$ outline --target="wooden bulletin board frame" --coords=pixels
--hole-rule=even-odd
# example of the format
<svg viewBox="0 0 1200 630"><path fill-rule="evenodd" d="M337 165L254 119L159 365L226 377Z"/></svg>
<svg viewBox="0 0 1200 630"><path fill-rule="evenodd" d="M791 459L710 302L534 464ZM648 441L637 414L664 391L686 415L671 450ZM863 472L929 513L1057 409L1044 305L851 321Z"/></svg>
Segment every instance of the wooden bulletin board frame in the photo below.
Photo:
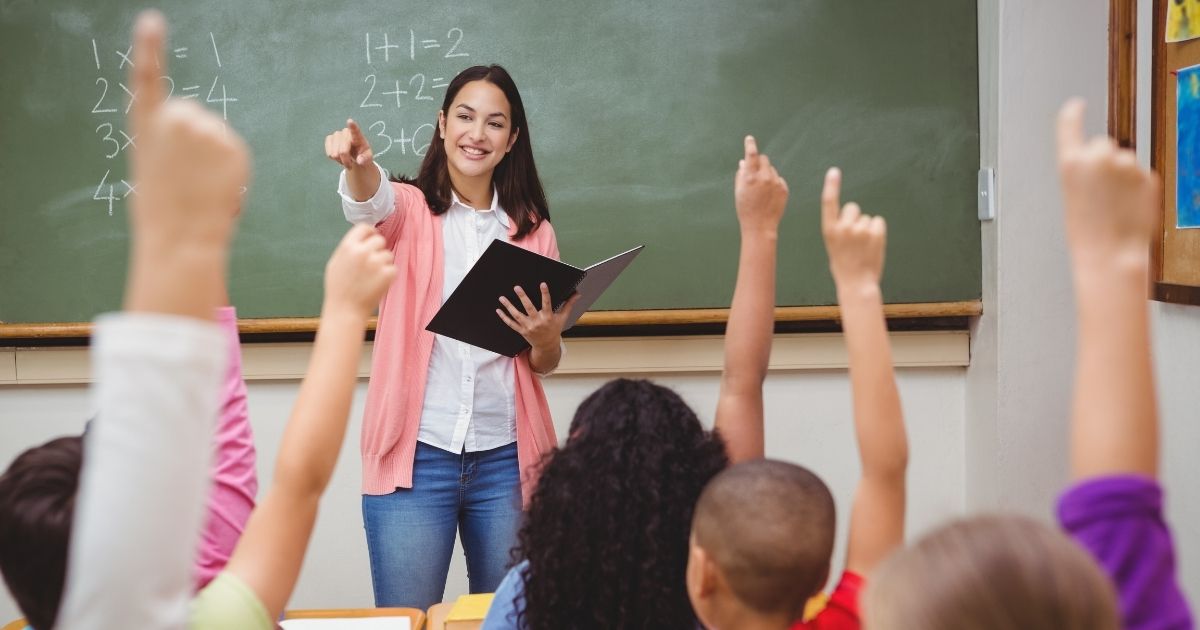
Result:
<svg viewBox="0 0 1200 630"><path fill-rule="evenodd" d="M1164 206L1160 218L1159 236L1152 242L1149 296L1157 301L1200 306L1200 229L1176 229L1176 175L1175 150L1176 140L1175 73L1178 69L1200 64L1200 39L1168 44L1165 40L1167 0L1153 0L1151 82L1151 165L1163 182ZM1121 145L1132 148L1136 146L1135 126L1137 94L1136 85L1136 0L1110 0L1109 132Z"/></svg>

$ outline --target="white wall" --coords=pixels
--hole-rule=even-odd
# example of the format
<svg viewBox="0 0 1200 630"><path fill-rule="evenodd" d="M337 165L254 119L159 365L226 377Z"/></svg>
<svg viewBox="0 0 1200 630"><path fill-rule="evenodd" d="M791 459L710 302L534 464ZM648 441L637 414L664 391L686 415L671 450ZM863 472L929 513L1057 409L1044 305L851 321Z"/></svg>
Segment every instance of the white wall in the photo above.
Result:
<svg viewBox="0 0 1200 630"><path fill-rule="evenodd" d="M980 0L981 77L982 163L997 170L998 211L995 221L984 225L984 314L974 330L972 364L968 371L966 444L968 505L973 509L1011 509L1045 517L1066 477L1066 423L1074 349L1072 292L1067 265L1053 147L1053 118L1060 104L1070 96L1082 95L1091 103L1088 119L1092 129L1102 131L1106 100L1107 4L1092 0L1020 1Z"/></svg>
<svg viewBox="0 0 1200 630"><path fill-rule="evenodd" d="M852 436L848 383L844 371L839 370L773 371L766 384L768 455L809 465L827 480L836 496L840 513L844 515L859 471ZM903 368L899 377L912 444L910 528L918 531L962 510L962 460L959 449L963 439L964 368ZM351 426L336 474L325 497L312 543L291 608L372 606L368 564L360 514L357 434L365 393L365 382L359 388ZM23 449L62 434L78 432L89 412L85 385L0 386L0 462L8 462ZM295 381L254 381L248 385L250 410L258 448L261 486L267 487L283 426L297 389ZM546 385L559 434L563 435L577 404L609 376L552 376ZM709 424L718 389L716 374L656 374L655 381L676 388ZM465 566L460 556L454 559L447 589L448 599L466 592ZM18 615L14 603L5 591L0 597L0 623ZM844 545L846 521L842 517L839 548Z"/></svg>

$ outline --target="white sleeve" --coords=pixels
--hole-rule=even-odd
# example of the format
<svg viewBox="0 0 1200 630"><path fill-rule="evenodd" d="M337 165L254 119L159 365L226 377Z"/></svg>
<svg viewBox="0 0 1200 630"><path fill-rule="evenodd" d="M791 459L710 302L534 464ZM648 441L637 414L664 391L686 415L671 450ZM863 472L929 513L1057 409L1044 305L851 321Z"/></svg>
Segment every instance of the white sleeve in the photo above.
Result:
<svg viewBox="0 0 1200 630"><path fill-rule="evenodd" d="M365 201L357 201L349 194L345 169L341 171L337 191L342 200L342 206L345 217L350 223L365 223L371 225L375 225L381 222L395 211L395 192L389 181L388 173L382 167L375 163L381 177L380 186L372 197Z"/></svg>
<svg viewBox="0 0 1200 630"><path fill-rule="evenodd" d="M57 626L74 630L133 628L152 630L185 627L192 593L192 567L204 515L213 439L226 358L223 331L216 324L188 318L149 313L105 315L97 320L92 341L93 395L99 415L86 435L82 470L70 542L66 586Z"/></svg>

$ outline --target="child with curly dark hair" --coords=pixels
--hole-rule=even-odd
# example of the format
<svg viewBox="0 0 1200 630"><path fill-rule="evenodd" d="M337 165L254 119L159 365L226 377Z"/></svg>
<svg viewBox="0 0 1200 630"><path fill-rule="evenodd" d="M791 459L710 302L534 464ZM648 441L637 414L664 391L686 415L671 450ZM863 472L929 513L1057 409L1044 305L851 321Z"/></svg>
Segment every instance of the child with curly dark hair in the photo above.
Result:
<svg viewBox="0 0 1200 630"><path fill-rule="evenodd" d="M848 353L856 434L863 471L851 511L846 568L825 608L809 621L797 623L809 598L818 594L828 580L835 533L835 509L831 493L818 476L800 466L778 461L761 460L733 466L713 479L700 497L693 520L688 572L688 590L698 616L708 628L798 628L855 630L861 626L857 597L865 576L903 540L908 448L887 333L880 287L886 240L886 225L882 217L863 214L855 202L840 206L841 171L829 169L822 196L822 229L840 307Z"/></svg>
<svg viewBox="0 0 1200 630"><path fill-rule="evenodd" d="M730 463L763 457L762 385L767 369L772 334L777 233L788 195L787 185L748 136L735 181L735 201L741 234L739 269L726 335L725 361L714 431L705 430L693 411L673 391L646 381L621 379L608 383L585 400L575 414L566 443L545 459L515 554L520 563L511 570L498 589L483 628L561 629L566 628L694 628L697 623L685 589L689 526L695 502L706 483Z"/></svg>

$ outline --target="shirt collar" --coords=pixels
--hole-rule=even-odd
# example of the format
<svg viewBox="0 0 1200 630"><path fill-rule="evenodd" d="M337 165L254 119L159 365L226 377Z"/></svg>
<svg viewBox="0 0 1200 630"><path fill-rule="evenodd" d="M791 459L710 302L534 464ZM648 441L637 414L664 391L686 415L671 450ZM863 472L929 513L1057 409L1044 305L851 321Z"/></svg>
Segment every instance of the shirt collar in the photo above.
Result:
<svg viewBox="0 0 1200 630"><path fill-rule="evenodd" d="M510 218L504 210L499 206L498 193L493 186L493 195L489 209L493 215L501 224L505 229L511 229ZM451 188L452 203L470 209L470 207L463 203L455 191Z"/></svg>

